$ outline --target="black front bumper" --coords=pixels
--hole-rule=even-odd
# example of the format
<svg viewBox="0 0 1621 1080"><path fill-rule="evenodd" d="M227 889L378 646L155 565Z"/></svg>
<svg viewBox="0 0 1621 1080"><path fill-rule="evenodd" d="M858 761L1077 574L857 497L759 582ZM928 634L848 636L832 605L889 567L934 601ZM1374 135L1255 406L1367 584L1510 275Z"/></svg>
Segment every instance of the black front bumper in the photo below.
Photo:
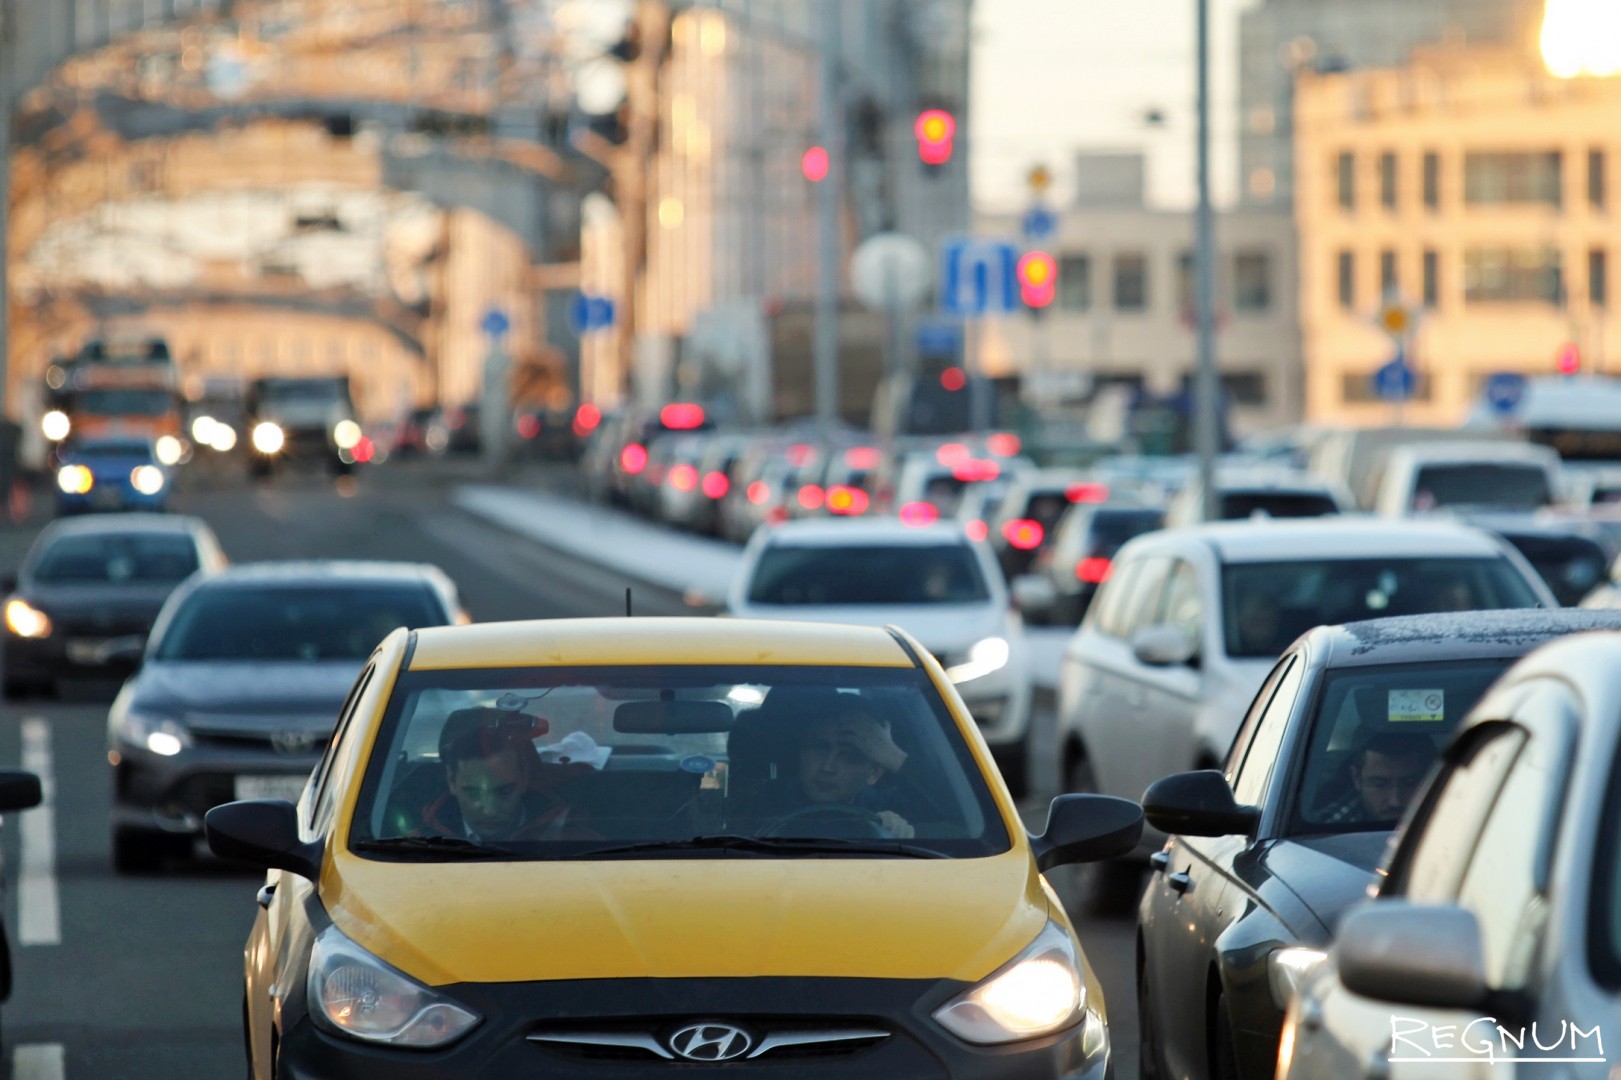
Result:
<svg viewBox="0 0 1621 1080"><path fill-rule="evenodd" d="M1011 1046L975 1047L954 1038L929 1019L933 1010L967 987L956 982L815 978L729 978L725 979L627 979L449 986L443 993L486 1017L478 1027L446 1050L414 1051L378 1048L327 1032L304 1013L302 988L284 1008L277 1077L286 1080L347 1080L352 1077L409 1080L579 1077L594 1080L648 1080L659 1076L747 1078L849 1077L858 1080L910 1080L914 1078L962 1078L1108 1080L1113 1073L1105 1024L1094 1014L1060 1034ZM715 1062L673 1060L643 1047L534 1040L546 1036L632 1032L661 1042L682 1027L699 1022L725 1022L747 1031L757 1046L766 1035L834 1029L888 1032L880 1038L783 1046L758 1056Z"/></svg>
<svg viewBox="0 0 1621 1080"><path fill-rule="evenodd" d="M165 756L122 742L117 745L118 761L114 768L112 819L114 826L201 837L203 816L215 806L237 800L236 781L239 776L284 776L300 782L306 780L320 759L319 751L291 754L245 748L192 747L175 756Z"/></svg>
<svg viewBox="0 0 1621 1080"><path fill-rule="evenodd" d="M129 660L115 661L93 658L101 645L117 638L138 636L103 633L91 636L75 636L59 633L48 638L24 639L7 634L0 659L6 680L13 683L39 682L71 678L126 680L135 670L135 664Z"/></svg>

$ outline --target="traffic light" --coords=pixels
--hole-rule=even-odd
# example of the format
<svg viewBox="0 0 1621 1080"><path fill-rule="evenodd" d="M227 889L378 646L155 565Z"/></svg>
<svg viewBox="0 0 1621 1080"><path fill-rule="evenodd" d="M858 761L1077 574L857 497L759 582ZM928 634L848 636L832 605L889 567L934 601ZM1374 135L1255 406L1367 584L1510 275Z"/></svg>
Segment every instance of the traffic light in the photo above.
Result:
<svg viewBox="0 0 1621 1080"><path fill-rule="evenodd" d="M1053 256L1048 252L1037 250L1028 252L1021 257L1016 268L1022 299L1026 306L1035 309L1044 308L1051 304L1055 296L1057 269Z"/></svg>
<svg viewBox="0 0 1621 1080"><path fill-rule="evenodd" d="M830 160L828 152L823 146L813 146L805 151L801 161L802 173L805 179L813 183L819 183L825 179L828 174L830 166Z"/></svg>
<svg viewBox="0 0 1621 1080"><path fill-rule="evenodd" d="M952 154L956 123L952 114L941 109L928 109L919 114L914 125L914 129L918 142L919 159L927 166L941 166L948 162Z"/></svg>
<svg viewBox="0 0 1621 1080"><path fill-rule="evenodd" d="M1580 350L1577 344L1573 342L1566 342L1560 347L1557 357L1557 369L1562 374L1568 376L1577 374L1581 367L1581 357Z"/></svg>

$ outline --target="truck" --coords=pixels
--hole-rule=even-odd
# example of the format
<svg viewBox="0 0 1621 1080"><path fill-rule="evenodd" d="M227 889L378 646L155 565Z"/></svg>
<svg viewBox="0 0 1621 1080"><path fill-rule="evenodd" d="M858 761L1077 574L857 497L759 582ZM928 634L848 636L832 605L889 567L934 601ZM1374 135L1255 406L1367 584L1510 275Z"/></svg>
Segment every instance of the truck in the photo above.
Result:
<svg viewBox="0 0 1621 1080"><path fill-rule="evenodd" d="M91 339L73 356L56 360L47 370L38 400L43 410L37 423L48 448L47 463L54 462L64 444L82 438L121 436L152 438L164 465L176 465L186 453L178 369L165 339L155 338Z"/></svg>
<svg viewBox="0 0 1621 1080"><path fill-rule="evenodd" d="M255 478L266 479L282 468L299 464L323 466L334 475L349 475L357 462L366 458L364 437L356 413L347 375L316 377L263 377L250 380L244 400L244 425L249 435L249 472Z"/></svg>

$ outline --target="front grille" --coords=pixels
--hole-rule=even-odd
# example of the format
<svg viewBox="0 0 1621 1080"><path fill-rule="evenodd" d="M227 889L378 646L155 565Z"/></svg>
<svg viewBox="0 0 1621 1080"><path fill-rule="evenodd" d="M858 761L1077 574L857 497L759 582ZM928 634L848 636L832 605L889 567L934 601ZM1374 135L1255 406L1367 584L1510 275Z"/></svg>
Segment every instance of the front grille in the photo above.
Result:
<svg viewBox="0 0 1621 1080"><path fill-rule="evenodd" d="M887 1027L871 1020L847 1018L753 1017L718 1020L711 1018L671 1021L664 1018L579 1023L566 1026L550 1024L535 1028L527 1038L543 1050L562 1059L585 1063L630 1063L689 1067L694 1065L757 1064L761 1065L792 1061L843 1059L864 1053L892 1035ZM746 1031L751 1038L750 1049L727 1061L707 1061L682 1058L672 1051L671 1037L690 1023L726 1023Z"/></svg>
<svg viewBox="0 0 1621 1080"><path fill-rule="evenodd" d="M52 615L52 619L55 629L55 637L106 638L136 636L143 638L150 632L153 616L127 615L104 616L99 618L88 615Z"/></svg>
<svg viewBox="0 0 1621 1080"><path fill-rule="evenodd" d="M276 745L273 732L243 732L209 731L193 729L193 736L196 746L237 751L272 752L306 756L324 753L328 740L325 736L318 738L308 745L285 750Z"/></svg>

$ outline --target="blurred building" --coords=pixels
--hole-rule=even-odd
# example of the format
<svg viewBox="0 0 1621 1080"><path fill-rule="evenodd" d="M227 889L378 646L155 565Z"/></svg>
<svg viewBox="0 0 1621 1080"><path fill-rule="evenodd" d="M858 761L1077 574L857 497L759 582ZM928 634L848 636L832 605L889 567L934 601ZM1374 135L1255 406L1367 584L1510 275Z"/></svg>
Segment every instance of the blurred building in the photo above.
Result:
<svg viewBox="0 0 1621 1080"><path fill-rule="evenodd" d="M1609 270L1612 254L1621 259L1621 191L1614 179L1621 162L1621 77L1565 79L1551 77L1529 38L1522 46L1423 48L1404 66L1333 74L1304 73L1297 87L1296 210L1300 241L1301 310L1307 373L1307 420L1362 424L1388 421L1393 407L1375 395L1371 374L1394 356L1395 342L1375 319L1391 298L1413 309L1418 319L1408 349L1418 376L1415 399L1403 408L1411 422L1456 423L1495 371L1553 374L1574 345L1587 372L1612 370L1621 339Z"/></svg>
<svg viewBox="0 0 1621 1080"><path fill-rule="evenodd" d="M1188 386L1195 367L1193 216L1186 212L1154 209L1145 205L1142 154L1080 154L1075 175L1089 178L1074 202L1059 213L1057 235L1041 243L1057 260L1056 296L1040 314L1023 312L991 322L980 355L990 374L1022 376L1026 399L1038 404L1082 397L1105 385L1127 384L1166 394ZM1216 216L1216 338L1218 371L1233 408L1234 428L1250 432L1299 420L1303 399L1293 222L1284 210L1241 208ZM980 235L1013 238L1021 232L1018 218L985 217L977 224Z"/></svg>

